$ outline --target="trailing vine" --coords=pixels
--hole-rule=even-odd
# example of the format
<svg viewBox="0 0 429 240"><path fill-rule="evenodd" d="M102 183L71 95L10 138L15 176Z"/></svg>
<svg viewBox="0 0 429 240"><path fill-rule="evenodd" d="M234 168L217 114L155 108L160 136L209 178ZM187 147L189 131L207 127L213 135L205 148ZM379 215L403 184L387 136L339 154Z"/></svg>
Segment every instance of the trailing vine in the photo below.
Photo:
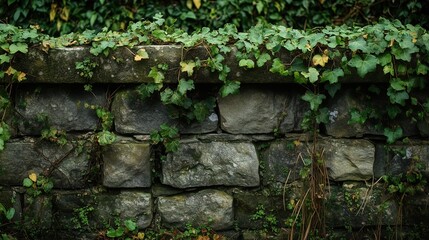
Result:
<svg viewBox="0 0 429 240"><path fill-rule="evenodd" d="M429 99L420 92L426 88L428 71L429 33L420 26L404 25L398 21L391 21L383 19L378 23L359 28L346 26L329 27L304 31L289 28L279 25L260 24L251 28L246 32L239 32L235 25L230 24L216 30L203 28L191 34L183 30L173 28L167 24L161 15L156 15L153 21L138 22L130 24L126 32L116 32L106 29L99 32L87 31L80 34L73 33L56 37L51 37L38 33L37 28L23 29L0 23L0 67L0 78L8 84L1 95L0 104L3 115L0 127L0 150L4 148L4 144L10 137L5 116L10 104L9 96L12 84L26 80L26 73L14 68L14 58L16 54L27 54L29 47L39 47L47 52L52 48L86 45L90 46L90 53L95 56L112 57L112 52L119 47L125 47L134 54L134 62L152 58L144 49L134 50L137 45L160 44L179 44L182 48L182 58L178 66L172 66L162 62L152 67L148 75L153 81L139 85L136 89L142 101L156 95L168 107L171 117L201 122L214 111L216 97L226 97L239 91L240 81L231 73L234 66L227 61L228 56L235 55L235 64L243 71L258 68L262 68L286 80L303 86L306 90L301 99L308 103L309 110L305 115L302 128L306 131L312 133L311 161L310 179L308 183L311 191L304 193L301 204L312 203L311 207L301 209L301 237L308 238L310 229L316 229L320 238L325 235L323 210L325 189L329 183L323 157L323 150L316 145L322 124L329 124L331 113L326 104L327 100L335 97L344 82L353 81L358 82L365 78L371 78L377 74L384 74L386 89L373 84L367 90L375 95L384 97L385 105L378 107L374 105L364 110L350 109L350 124L364 124L370 119L376 121L388 144L392 144L405 136L403 127L398 121L404 114L413 123L422 122L429 123ZM213 96L198 96L194 94L197 86L195 73L204 69L216 73L221 86ZM99 145L114 143L115 137L110 131L113 121L111 113L107 109L97 106L86 106L94 110L101 121L101 128L97 135ZM178 149L178 129L160 124L160 130L152 132L151 137L154 144L163 143L168 153ZM96 65L85 61L76 64L81 76L90 78ZM207 54L207 59L185 59L187 52L197 48L203 48ZM177 82L165 84L165 72L170 71L177 71ZM54 138L59 134L47 131L46 138ZM395 189L396 179L386 179L386 180ZM91 86L85 86L86 90L91 91ZM397 185L398 191L403 191Z"/></svg>

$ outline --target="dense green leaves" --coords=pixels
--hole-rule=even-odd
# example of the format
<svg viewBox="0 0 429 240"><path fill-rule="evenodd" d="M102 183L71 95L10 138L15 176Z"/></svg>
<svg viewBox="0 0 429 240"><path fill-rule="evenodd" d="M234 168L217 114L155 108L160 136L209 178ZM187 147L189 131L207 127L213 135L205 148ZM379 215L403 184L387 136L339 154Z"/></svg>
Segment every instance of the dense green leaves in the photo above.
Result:
<svg viewBox="0 0 429 240"><path fill-rule="evenodd" d="M348 66L355 67L359 76L363 78L366 74L375 70L377 65L379 62L378 58L373 55L369 54L367 54L362 57L358 55L353 56L353 58L348 62Z"/></svg>

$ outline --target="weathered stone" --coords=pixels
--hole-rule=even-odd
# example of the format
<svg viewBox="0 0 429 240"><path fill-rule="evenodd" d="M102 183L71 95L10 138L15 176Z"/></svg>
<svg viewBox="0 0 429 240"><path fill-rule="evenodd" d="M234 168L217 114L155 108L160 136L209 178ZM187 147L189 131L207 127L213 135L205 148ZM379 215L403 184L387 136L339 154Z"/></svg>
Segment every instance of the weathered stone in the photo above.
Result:
<svg viewBox="0 0 429 240"><path fill-rule="evenodd" d="M218 117L216 113L213 113L207 117L208 118L201 123L193 123L189 124L176 120L170 118L168 112L167 107L162 104L159 100L153 99L148 99L144 101L140 100L136 91L124 91L123 92L117 93L112 104L112 110L115 120L115 128L117 132L124 134L150 134L153 130L158 130L160 125L164 123L177 126L181 133L190 134L213 132L217 129Z"/></svg>
<svg viewBox="0 0 429 240"><path fill-rule="evenodd" d="M50 178L53 180L55 188L83 188L86 184L85 176L88 172L89 164L89 156L84 145L83 152L78 152L74 142L70 142L63 146L53 143L42 141L36 139L28 138L29 139L8 142L5 149L0 154L0 168L4 172L0 176L1 183L13 186L22 186L22 181L31 171L39 174L47 172L51 172Z"/></svg>
<svg viewBox="0 0 429 240"><path fill-rule="evenodd" d="M8 212L10 208L14 208L15 212L12 219L14 221L18 221L20 220L22 215L22 211L21 196L16 191L12 190L1 190L0 188L0 202Z"/></svg>
<svg viewBox="0 0 429 240"><path fill-rule="evenodd" d="M229 96L219 99L219 109L221 117L221 128L228 133L241 134L272 133L276 128L283 132L288 132L301 130L300 124L302 120L302 115L305 110L296 90L290 91L278 87L275 89L270 89L262 87L254 88L242 86L239 94Z"/></svg>
<svg viewBox="0 0 429 240"><path fill-rule="evenodd" d="M328 199L325 205L326 222L329 227L348 227L357 228L365 226L386 225L390 225L395 224L398 216L397 207L396 203L392 200L386 202L384 195L384 188L375 186L376 187L370 187L366 186L362 183L344 183L342 187L331 185L330 190L328 193Z"/></svg>
<svg viewBox="0 0 429 240"><path fill-rule="evenodd" d="M250 143L243 143L211 142L205 143L195 140L181 141L178 152L169 153L166 161L162 161L162 183L175 187L182 188L217 185L238 186L250 187L259 185L258 159L254 145Z"/></svg>
<svg viewBox="0 0 429 240"><path fill-rule="evenodd" d="M131 191L123 191L119 194L105 194L99 195L97 199L97 204L94 213L101 227L103 223L111 221L116 218L123 220L131 219L136 221L138 228L145 228L149 226L152 220L152 210L153 206L151 194L150 193Z"/></svg>
<svg viewBox="0 0 429 240"><path fill-rule="evenodd" d="M23 208L23 212L24 228L30 232L35 231L39 231L45 229L50 229L53 223L54 225L53 218L53 212L52 197L50 196L43 195L35 197L31 196L25 195L24 201L25 207Z"/></svg>
<svg viewBox="0 0 429 240"><path fill-rule="evenodd" d="M262 160L265 165L263 172L263 178L264 184L274 183L285 184L287 178L289 183L301 178L299 174L304 162L308 162L309 157L306 144L300 141L300 137L296 139L290 139L271 143L268 148L264 150L262 156Z"/></svg>
<svg viewBox="0 0 429 240"><path fill-rule="evenodd" d="M290 210L287 210L283 207L288 205L291 200L298 201L302 187L298 184L288 184L285 189L285 194L284 199L282 191L276 194L263 191L250 191L234 190L234 207L236 225L241 229L256 229L263 230L267 232L272 232L273 229L281 227L286 220L292 213ZM269 222L268 223L267 218L278 220L277 223Z"/></svg>
<svg viewBox="0 0 429 240"><path fill-rule="evenodd" d="M422 230L429 232L427 228L427 223L429 218L429 198L427 193L420 193L403 199L403 208L402 210L404 214L402 221L402 224L405 225L419 227L423 227L427 229L423 229Z"/></svg>
<svg viewBox="0 0 429 240"><path fill-rule="evenodd" d="M385 95L373 96L370 100L367 97L369 93L362 90L357 90L353 87L346 87L337 93L334 98L327 102L327 106L329 110L329 123L325 124L326 133L337 138L350 137L361 137L365 135L383 136L383 129L376 126L382 122L369 117L368 116L363 124L353 123L349 123L351 119L351 111L356 111L364 116L369 113L363 113L369 109L373 109L379 114L386 114L386 105L388 104L388 100ZM391 122L402 127L404 136L409 136L418 135L418 129L416 124L410 122L408 118L404 115L403 117L400 116Z"/></svg>
<svg viewBox="0 0 429 240"><path fill-rule="evenodd" d="M120 187L124 188L143 187L151 187L151 171L152 173L150 157L150 145L146 143L129 142L127 143L115 143L103 149L103 185L107 187L113 187L117 188Z"/></svg>
<svg viewBox="0 0 429 240"><path fill-rule="evenodd" d="M66 229L72 231L77 229L81 230L88 230L93 229L98 227L98 223L95 215L94 214L95 206L97 205L96 200L100 193L93 192L86 190L81 190L79 191L55 191L53 194L53 203L55 211L54 220L55 218L55 223L54 228L57 230L62 230ZM78 216L81 214L83 216Z"/></svg>
<svg viewBox="0 0 429 240"><path fill-rule="evenodd" d="M216 230L220 230L227 229L232 227L234 218L233 211L233 198L226 193L218 190L203 190L196 193L185 194L181 195L160 197L158 199L158 211L161 216L162 224L166 227L179 228L183 228L188 224L195 226L208 226Z"/></svg>
<svg viewBox="0 0 429 240"><path fill-rule="evenodd" d="M183 192L183 190L170 187L170 186L159 184L154 184L151 188L151 190L153 197L166 196L174 195L179 194Z"/></svg>
<svg viewBox="0 0 429 240"><path fill-rule="evenodd" d="M380 177L384 175L395 176L393 175L405 174L408 170L413 161L419 161L425 168L420 170L427 179L429 176L429 142L425 141L413 141L410 145L402 144L390 145L388 148L384 145L380 144L377 148L377 156L375 165L373 169L377 169L377 173L376 177Z"/></svg>
<svg viewBox="0 0 429 240"><path fill-rule="evenodd" d="M328 172L330 178L336 181L355 180L369 180L373 175L373 167L375 159L375 146L370 142L366 140L331 139L326 139L321 142L324 149L323 156L326 161L326 165Z"/></svg>
<svg viewBox="0 0 429 240"><path fill-rule="evenodd" d="M21 86L17 94L17 111L22 119L19 125L19 131L23 134L40 135L42 129L52 127L60 130L71 131L90 131L96 129L99 120L94 110L85 108L83 104L102 106L106 106L105 93L100 89L94 89L92 93L85 92L81 86L76 87L54 86L40 86L36 87L29 85Z"/></svg>

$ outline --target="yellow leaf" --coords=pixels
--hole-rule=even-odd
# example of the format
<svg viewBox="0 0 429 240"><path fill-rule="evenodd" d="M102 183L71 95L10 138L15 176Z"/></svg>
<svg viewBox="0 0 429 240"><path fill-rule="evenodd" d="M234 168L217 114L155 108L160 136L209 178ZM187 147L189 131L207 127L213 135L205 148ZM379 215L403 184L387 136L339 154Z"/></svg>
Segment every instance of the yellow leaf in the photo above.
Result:
<svg viewBox="0 0 429 240"><path fill-rule="evenodd" d="M38 181L37 180L37 174L33 172L34 173L30 173L29 175L29 179L30 179L34 182Z"/></svg>
<svg viewBox="0 0 429 240"><path fill-rule="evenodd" d="M50 21L52 22L55 18L56 14L56 10L57 4L53 3L52 5L51 3L51 7L49 15L50 17Z"/></svg>
<svg viewBox="0 0 429 240"><path fill-rule="evenodd" d="M189 9L192 9L193 4L192 6L192 0L187 0L186 5Z"/></svg>
<svg viewBox="0 0 429 240"><path fill-rule="evenodd" d="M68 7L64 7L63 9L62 7L62 10L60 14L60 18L64 20L64 21L68 21L69 17L70 9Z"/></svg>
<svg viewBox="0 0 429 240"><path fill-rule="evenodd" d="M17 71L13 68L10 66L9 67L5 72L6 74L10 76L11 75L15 74Z"/></svg>
<svg viewBox="0 0 429 240"><path fill-rule="evenodd" d="M137 239L142 240L144 239L145 235L143 232L138 232L137 237Z"/></svg>
<svg viewBox="0 0 429 240"><path fill-rule="evenodd" d="M195 62L191 61L187 62L180 62L181 70L183 72L187 72L188 74L188 76L192 76L194 67L195 67Z"/></svg>
<svg viewBox="0 0 429 240"><path fill-rule="evenodd" d="M294 145L297 147L301 145L302 144L299 140L295 140L294 142L293 140Z"/></svg>
<svg viewBox="0 0 429 240"><path fill-rule="evenodd" d="M193 2L196 8L199 9L201 6L201 0L193 0Z"/></svg>
<svg viewBox="0 0 429 240"><path fill-rule="evenodd" d="M26 79L26 73L22 72L19 72L17 76L18 83L19 82L20 82Z"/></svg>
<svg viewBox="0 0 429 240"><path fill-rule="evenodd" d="M134 60L137 61L141 61L143 59L149 59L149 56L145 49L141 48L143 49L139 49L134 57Z"/></svg>
<svg viewBox="0 0 429 240"><path fill-rule="evenodd" d="M391 43L387 46L392 47L393 45L395 40L393 39L391 39L390 42Z"/></svg>
<svg viewBox="0 0 429 240"><path fill-rule="evenodd" d="M324 54L322 55L317 54L313 56L312 61L313 66L315 66L319 65L323 67L324 67L327 62L328 62L329 58L328 56Z"/></svg>

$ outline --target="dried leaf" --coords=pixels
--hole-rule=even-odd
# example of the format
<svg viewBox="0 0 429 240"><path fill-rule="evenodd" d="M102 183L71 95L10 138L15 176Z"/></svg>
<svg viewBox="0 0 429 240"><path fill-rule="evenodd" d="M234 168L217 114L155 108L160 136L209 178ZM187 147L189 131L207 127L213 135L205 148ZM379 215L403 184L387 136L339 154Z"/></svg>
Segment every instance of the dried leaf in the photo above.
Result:
<svg viewBox="0 0 429 240"><path fill-rule="evenodd" d="M149 56L145 49L139 49L134 57L134 60L137 61L141 61L143 59L149 59Z"/></svg>
<svg viewBox="0 0 429 240"><path fill-rule="evenodd" d="M319 65L323 67L324 67L327 62L328 62L329 58L328 56L324 54L322 55L317 54L313 56L312 61L313 66L315 66Z"/></svg>
<svg viewBox="0 0 429 240"><path fill-rule="evenodd" d="M201 0L193 0L193 2L196 8L199 9L201 6Z"/></svg>
<svg viewBox="0 0 429 240"><path fill-rule="evenodd" d="M53 21L54 21L56 14L56 10L57 4L53 3L52 5L51 3L51 7L49 15L51 23Z"/></svg>
<svg viewBox="0 0 429 240"><path fill-rule="evenodd" d="M38 181L37 180L37 174L33 172L34 173L30 173L29 175L29 179L30 179L34 182Z"/></svg>

